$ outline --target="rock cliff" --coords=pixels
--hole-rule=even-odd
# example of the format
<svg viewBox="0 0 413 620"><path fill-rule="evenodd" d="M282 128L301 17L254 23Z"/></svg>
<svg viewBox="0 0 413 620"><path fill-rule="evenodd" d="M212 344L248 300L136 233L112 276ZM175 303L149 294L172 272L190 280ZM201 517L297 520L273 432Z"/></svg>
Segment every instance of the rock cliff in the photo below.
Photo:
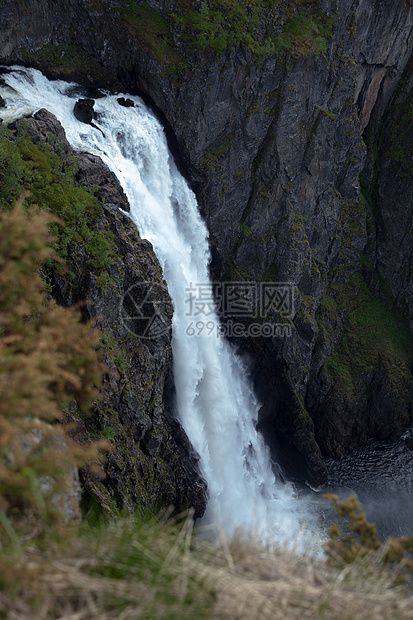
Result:
<svg viewBox="0 0 413 620"><path fill-rule="evenodd" d="M15 176L19 174L19 153L22 162L42 171L41 179L22 174L22 183L32 191L31 201L56 213L59 193L69 194L70 207L74 210L89 196L88 210L93 212L92 218L76 213L76 223L70 219L70 232L60 219L56 251L65 259L65 264L55 263L44 266L44 276L52 295L62 305L80 304L84 320L90 320L102 331L101 350L109 370L104 378L101 401L96 402L90 417L83 418L75 403L66 413L67 422L75 424L74 434L82 443L101 437L112 442L114 449L108 453L104 467L106 476L103 482L87 470L81 473L86 493L84 499L85 507L97 500L111 514L118 511L133 510L137 507L156 510L163 506L172 506L179 512L192 506L195 516L201 516L205 509L207 494L206 484L197 472L195 455L184 432L172 415L170 400L173 391L171 337L172 304L163 281L162 271L150 243L140 237L135 225L123 212L129 210L127 199L115 176L97 156L73 153L58 119L42 108L30 119L19 120L13 126L13 131L1 135L0 158L7 147ZM140 302L144 297L150 306L155 297L156 309L164 328L159 335L147 339L139 337L142 327L133 316L128 305ZM2 187L9 184L9 169L3 165ZM3 190L1 194L1 206L6 206ZM45 183L51 191L45 190Z"/></svg>
<svg viewBox="0 0 413 620"><path fill-rule="evenodd" d="M257 390L263 404L259 424L275 454L290 470L318 485L327 477L321 454L339 457L372 436L387 437L398 434L412 419L412 305L411 234L412 218L409 126L413 13L411 3L374 0L255 2L238 11L230 2L189 3L182 0L152 0L148 3L101 0L42 2L4 0L0 5L0 56L6 63L23 62L42 68L48 75L74 78L85 84L142 94L158 112L168 132L171 146L195 191L210 232L213 277L220 281L293 283L294 303L288 324L292 336L239 338L237 343L252 354ZM270 312L265 320L276 324L280 317ZM105 293L94 296L98 307Z"/></svg>

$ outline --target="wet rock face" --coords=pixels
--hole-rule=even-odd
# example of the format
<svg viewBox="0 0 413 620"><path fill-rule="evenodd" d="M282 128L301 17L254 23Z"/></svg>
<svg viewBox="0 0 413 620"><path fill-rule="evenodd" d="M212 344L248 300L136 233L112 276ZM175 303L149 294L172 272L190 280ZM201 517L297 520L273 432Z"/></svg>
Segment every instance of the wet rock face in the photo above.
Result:
<svg viewBox="0 0 413 620"><path fill-rule="evenodd" d="M121 97L117 99L118 104L124 107L134 107L134 103L131 99L122 97Z"/></svg>
<svg viewBox="0 0 413 620"><path fill-rule="evenodd" d="M88 153L82 153L77 155L77 161L79 169L76 175L76 180L85 185L91 187L96 187L95 195L101 200L110 205L112 205L126 212L130 211L128 200L116 176L104 165L99 157Z"/></svg>
<svg viewBox="0 0 413 620"><path fill-rule="evenodd" d="M75 104L73 112L75 117L80 121L86 124L91 124L94 117L94 103L95 103L93 99L79 99Z"/></svg>
<svg viewBox="0 0 413 620"><path fill-rule="evenodd" d="M255 358L254 374L263 405L259 423L274 453L285 450L285 463L315 481L326 478L321 453L340 456L371 436L388 436L404 427L411 418L411 356L407 336L396 309L397 304L411 323L411 246L405 222L410 218L411 191L409 183L393 175L389 162L397 161L388 106L411 56L413 16L409 4L383 0L321 0L320 9L336 19L326 54L286 61L271 55L258 62L242 47L219 54L198 51L184 40L179 30L172 26L170 44L187 68L181 72L158 54L137 24L128 22L119 4L109 1L50 3L23 0L19 5L8 0L0 4L0 56L14 62L25 57L24 47L39 66L50 70L51 58L34 51L48 44L74 45L104 68L107 83L99 72L84 71L82 82L117 89L146 95L162 113L182 159L210 231L213 273L216 279L291 282L295 292L291 337L243 338L237 342ZM385 114L384 136L380 153L378 185L367 201L360 197L360 173L371 179L365 155L372 114ZM167 11L176 9L172 1L148 2L167 19ZM371 200L380 203L380 218L371 212ZM382 279L386 280L397 303L388 299ZM65 66L60 72L68 77L71 69Z"/></svg>
<svg viewBox="0 0 413 620"><path fill-rule="evenodd" d="M162 272L151 245L147 240L141 239L135 225L123 211L129 209L126 197L115 176L97 156L74 153L67 141L61 125L53 115L43 109L35 113L35 121L26 129L33 142L46 144L65 161L77 165L76 180L86 186L95 188L96 195L104 202L102 213L94 226L95 231L112 235L115 242L114 260L103 280L101 270L92 268L85 262L68 263L69 270L76 274L73 281L66 272L52 270L48 273L56 301L64 305L87 301L82 305L84 318L95 322L97 327L102 330L102 347L109 370L104 379L103 400L97 404L91 417L78 423L82 441L87 441L89 436L106 438L114 443L115 450L107 456L105 467L106 477L102 484L92 476L83 476L83 483L89 494L95 496L111 513L115 506L133 511L137 505L152 509L171 504L178 512L192 507L197 518L205 511L207 493L206 484L197 471L197 458L181 426L172 416L169 401L173 383L172 370L171 335L172 304L163 281ZM125 300L134 295L148 296L152 289L156 298L158 314L163 309L164 330L160 335L147 339L140 338L125 312ZM79 417L74 409L74 419ZM17 121L16 132L20 125Z"/></svg>
<svg viewBox="0 0 413 620"><path fill-rule="evenodd" d="M413 116L411 112L413 99L413 64L410 60L402 87L397 92L392 104L383 119L384 130L382 136L378 141L379 151L376 167L377 177L372 185L372 191L376 191L377 199L377 224L378 228L377 259L378 268L388 284L396 302L403 310L410 323L413 332L413 282L412 278L413 250L413 170L412 162L413 150Z"/></svg>

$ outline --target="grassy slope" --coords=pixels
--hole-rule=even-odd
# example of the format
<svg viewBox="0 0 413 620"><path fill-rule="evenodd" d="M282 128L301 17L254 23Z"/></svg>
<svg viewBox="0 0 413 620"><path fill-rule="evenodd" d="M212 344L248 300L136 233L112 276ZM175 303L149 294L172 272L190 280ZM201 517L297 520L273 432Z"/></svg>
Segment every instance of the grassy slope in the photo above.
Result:
<svg viewBox="0 0 413 620"><path fill-rule="evenodd" d="M151 523L120 521L85 530L81 537L73 539L63 555L30 551L20 558L0 557L2 564L13 587L0 594L0 607L4 617L35 620L43 618L112 620L119 618L171 619L202 618L301 620L308 618L332 620L367 620L413 618L413 598L409 592L394 585L395 573L380 573L378 561L368 557L341 570L330 567L323 561L300 557L286 551L276 551L239 540L213 547L194 538L190 519L172 528Z"/></svg>

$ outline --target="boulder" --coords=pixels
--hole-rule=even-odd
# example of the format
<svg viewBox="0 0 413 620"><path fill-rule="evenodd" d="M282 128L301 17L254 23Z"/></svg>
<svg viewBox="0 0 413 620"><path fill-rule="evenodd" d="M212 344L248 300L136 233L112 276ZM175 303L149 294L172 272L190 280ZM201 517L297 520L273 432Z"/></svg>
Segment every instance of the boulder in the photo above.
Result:
<svg viewBox="0 0 413 620"><path fill-rule="evenodd" d="M124 107L134 107L134 102L130 99L129 98L125 99L124 97L121 97L117 99L118 104Z"/></svg>
<svg viewBox="0 0 413 620"><path fill-rule="evenodd" d="M95 101L92 99L78 99L75 105L73 112L75 117L80 121L86 124L91 124L94 116L94 105Z"/></svg>

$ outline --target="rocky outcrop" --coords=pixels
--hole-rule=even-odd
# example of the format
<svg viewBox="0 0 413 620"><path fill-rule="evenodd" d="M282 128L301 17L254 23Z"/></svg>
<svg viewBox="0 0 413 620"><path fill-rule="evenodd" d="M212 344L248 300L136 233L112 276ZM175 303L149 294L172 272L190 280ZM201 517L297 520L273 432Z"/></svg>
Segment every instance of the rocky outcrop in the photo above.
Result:
<svg viewBox="0 0 413 620"><path fill-rule="evenodd" d="M94 116L94 103L95 103L93 99L79 99L75 104L73 112L75 117L80 121L86 124L91 124Z"/></svg>
<svg viewBox="0 0 413 620"><path fill-rule="evenodd" d="M401 153L394 151L394 129L391 118L408 98L407 91L398 93L399 108L388 108L411 55L413 18L410 3L395 3L390 0L321 0L318 8L335 20L331 38L325 34L315 16L311 30L317 29L321 47L308 48L308 41L292 36L288 26L300 11L299 2L287 2L272 10L262 25L275 41L284 32L283 45L259 61L246 43L216 51L217 41L201 45L179 26L180 3L158 0L136 6L108 0L59 3L5 0L0 7L0 55L9 62L24 61L43 68L49 74L78 79L87 84L144 94L160 114L170 137L170 142L196 192L210 232L213 276L218 280L293 283L295 303L286 319L287 331L272 337L239 339L238 344L249 351L256 361L254 376L263 406L259 423L276 456L283 454L285 463L315 484L327 478L321 453L339 457L371 436L385 437L401 431L412 418L411 335L404 322L412 320L410 299L412 282L408 225L411 200L409 183L393 176L393 164ZM360 172L372 183L374 168L371 158L366 160L366 147L374 124L385 112L376 190L360 198ZM263 320L275 325L281 318L271 310ZM295 26L305 28L305 15ZM381 215L374 213L378 203ZM395 195L397 206L390 206Z"/></svg>
<svg viewBox="0 0 413 620"><path fill-rule="evenodd" d="M62 170L75 166L75 182L94 188L95 193L104 204L100 215L93 224L93 230L114 242L112 259L106 269L91 267L83 248L74 248L68 260L68 270L48 268L47 277L54 296L61 305L81 304L85 319L93 321L102 332L102 350L109 370L104 379L103 399L96 404L90 418L82 419L74 407L70 415L78 422L77 436L84 442L91 438L105 438L113 442L114 450L108 454L104 468L106 477L102 483L91 474L83 474L83 482L88 493L87 502L93 496L101 502L109 513L123 509L134 510L137 505L152 510L170 504L179 511L192 507L196 516L201 516L205 509L207 493L206 485L196 470L197 459L182 428L172 416L168 406L168 394L172 395L173 383L172 375L171 330L172 305L163 280L161 269L149 242L140 238L135 225L123 211L128 209L127 199L114 175L97 156L74 153L66 140L62 127L54 116L43 109L34 115L34 121L27 126L27 120L17 121L15 132L26 131L34 144L42 144L59 157ZM156 297L156 313L161 316L163 329L143 339L140 328L128 312L128 302L138 303L142 297L148 301Z"/></svg>
<svg viewBox="0 0 413 620"><path fill-rule="evenodd" d="M121 97L117 99L118 104L124 107L134 107L134 102L129 98Z"/></svg>

